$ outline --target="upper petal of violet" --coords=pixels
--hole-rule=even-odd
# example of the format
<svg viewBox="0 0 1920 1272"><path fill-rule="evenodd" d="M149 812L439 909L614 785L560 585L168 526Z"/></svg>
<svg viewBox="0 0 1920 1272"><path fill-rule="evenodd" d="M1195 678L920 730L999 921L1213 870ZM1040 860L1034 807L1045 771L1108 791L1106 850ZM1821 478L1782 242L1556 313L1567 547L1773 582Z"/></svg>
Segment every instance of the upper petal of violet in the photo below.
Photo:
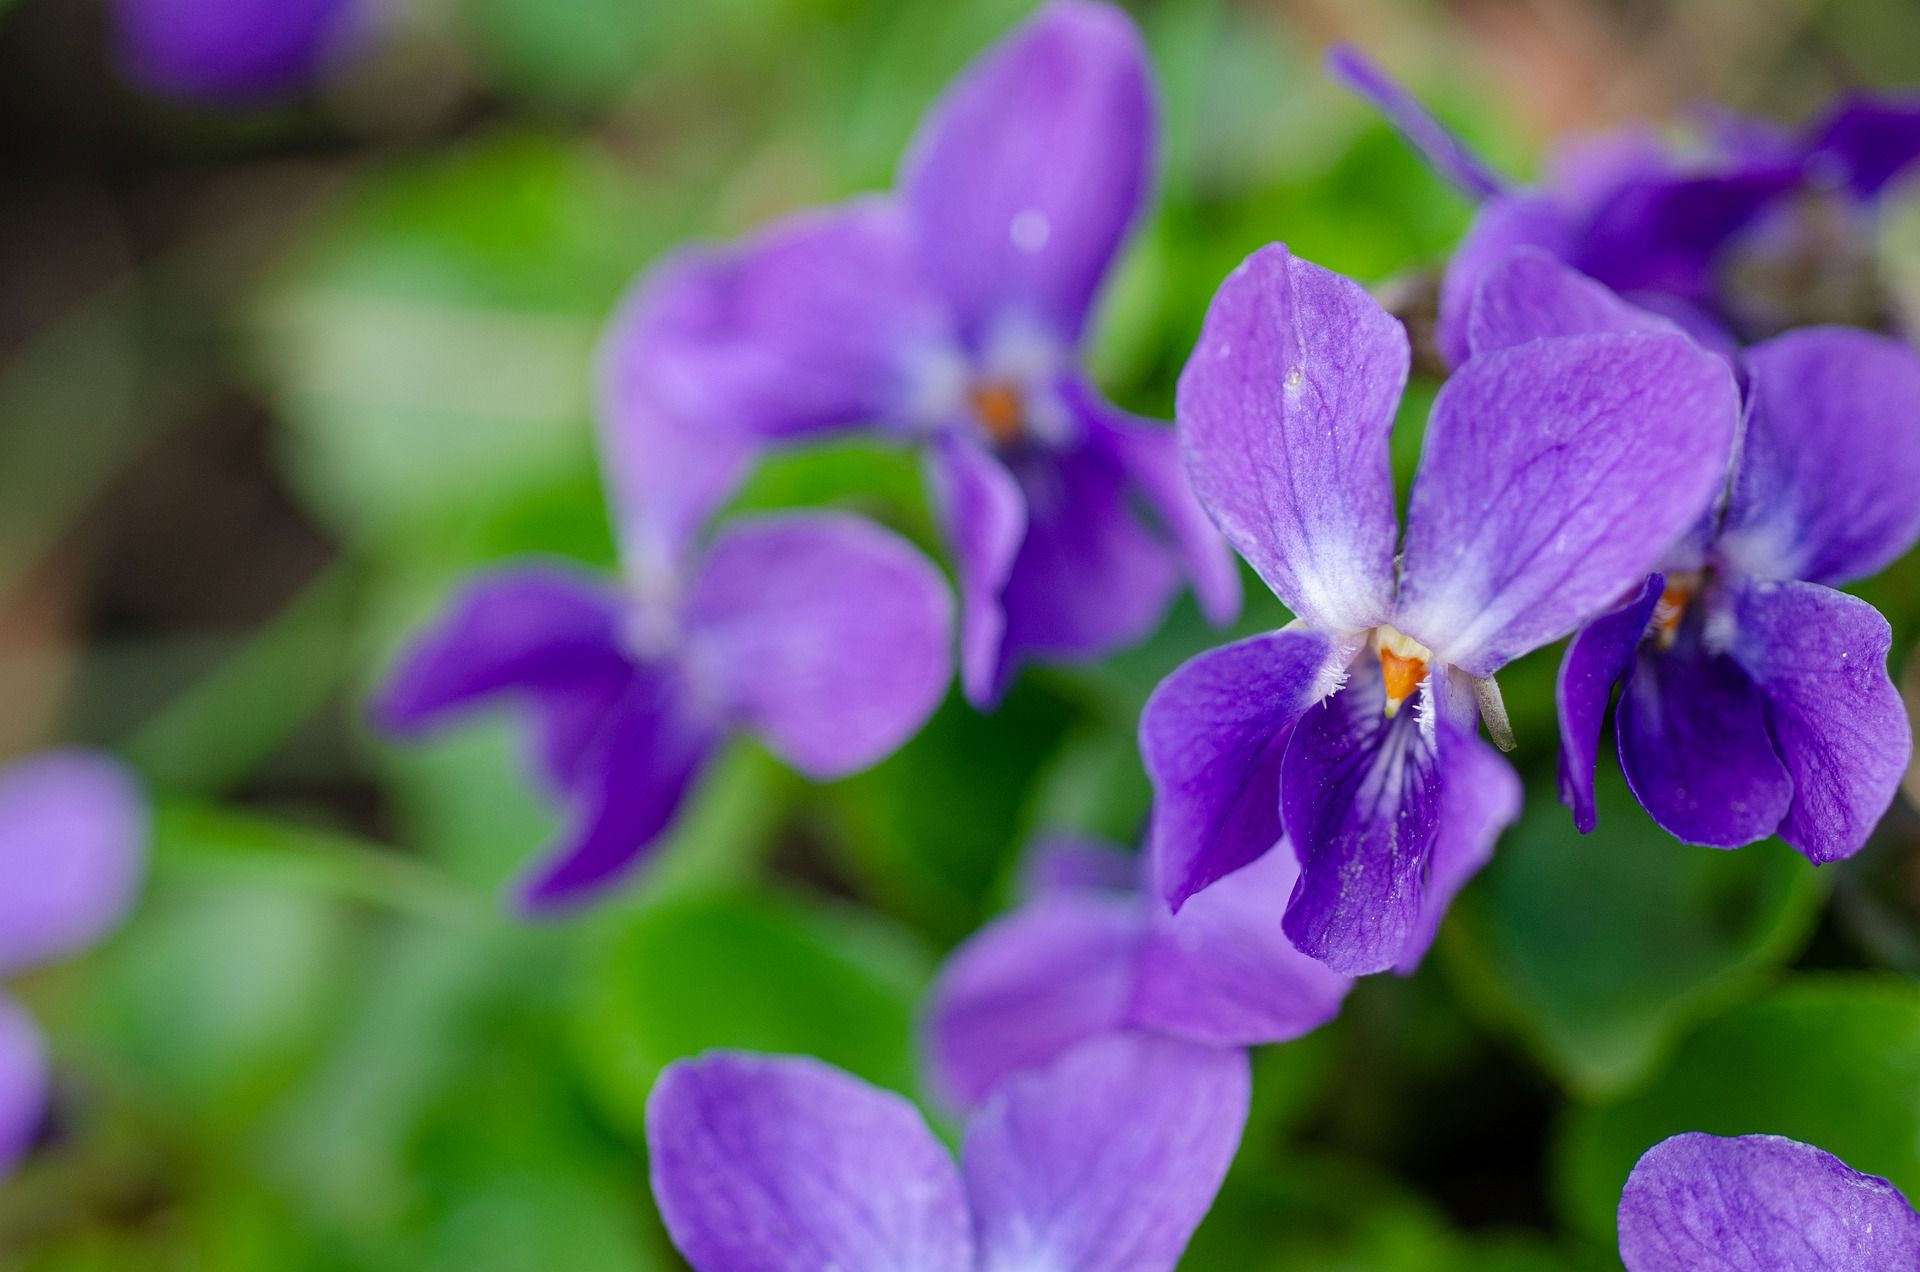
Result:
<svg viewBox="0 0 1920 1272"><path fill-rule="evenodd" d="M150 816L146 801L132 774L116 760L97 752L68 748L31 755L0 769L0 973L10 973L78 951L101 939L124 918L136 896L144 871Z"/></svg>
<svg viewBox="0 0 1920 1272"><path fill-rule="evenodd" d="M1802 328L1750 348L1745 357L1749 385L1747 426L1719 540L1719 552L1743 571L1763 578L1798 579L1835 586L1875 573L1909 549L1920 530L1920 356L1896 340L1849 328Z"/></svg>
<svg viewBox="0 0 1920 1272"><path fill-rule="evenodd" d="M1621 299L1617 294L1537 247L1521 247L1487 270L1482 277L1468 318L1468 342L1475 355L1544 338L1631 331L1679 331L1675 323Z"/></svg>
<svg viewBox="0 0 1920 1272"><path fill-rule="evenodd" d="M1381 112L1437 173L1471 198L1484 199L1504 193L1507 184L1470 148L1439 121L1416 97L1350 45L1343 44L1330 47L1325 63L1332 74Z"/></svg>
<svg viewBox="0 0 1920 1272"><path fill-rule="evenodd" d="M1388 439L1410 365L1406 331L1354 282L1295 257L1277 243L1254 253L1224 281L1213 299L1198 343L1179 380L1176 417L1194 491L1228 540L1299 617L1327 631L1353 633L1386 621L1390 613L1397 528Z"/></svg>
<svg viewBox="0 0 1920 1272"><path fill-rule="evenodd" d="M643 276L607 339L601 361L643 386L674 417L700 427L767 437L792 437L863 425L904 422L914 412L928 361L952 344L951 316L925 281L906 222L894 202L872 197L788 216L737 244L686 250Z"/></svg>
<svg viewBox="0 0 1920 1272"><path fill-rule="evenodd" d="M963 338L978 351L1006 324L1037 326L1067 347L1076 343L1101 281L1144 202L1151 178L1155 122L1146 56L1131 20L1118 8L1085 0L1053 0L967 69L926 117L903 163L899 186L927 273L959 317Z"/></svg>
<svg viewBox="0 0 1920 1272"><path fill-rule="evenodd" d="M903 1267L938 1272L974 1272L974 1249L966 1200L955 1164L910 1102L811 1058L711 1052L667 1067L649 1096L646 1121L653 1194L673 1243L699 1272L781 1272L795 1268L836 1268L851 1272L892 1272Z"/></svg>
<svg viewBox="0 0 1920 1272"><path fill-rule="evenodd" d="M944 579L928 560L898 536L856 516L808 512L735 521L718 535L687 601L685 658L697 694L710 695L717 716L758 732L781 757L816 779L839 777L879 761L914 734L943 698L951 678L952 603Z"/></svg>
<svg viewBox="0 0 1920 1272"><path fill-rule="evenodd" d="M1920 1217L1897 1188L1884 1179L1856 1171L1829 1153L1781 1136L1755 1135L1725 1138L1694 1132L1674 1136L1650 1148L1637 1162L1623 1190L1618 1213L1620 1254L1629 1272L1784 1272L1793 1268L1826 1272L1872 1272L1920 1266Z"/></svg>
<svg viewBox="0 0 1920 1272"><path fill-rule="evenodd" d="M1448 380L1436 400L1411 498L1396 628L1431 648L1438 659L1475 675L1489 675L1513 658L1565 635L1642 580L1708 505L1723 480L1739 407L1727 363L1677 335L1633 332L1544 340L1475 357Z"/></svg>
<svg viewBox="0 0 1920 1272"><path fill-rule="evenodd" d="M1245 1053L1143 1034L1115 1033L1082 1042L1045 1068L1014 1075L998 1088L969 1129L962 1164L974 1211L983 1272L1016 1272L1036 1268L1070 1268L1077 1272L1159 1272L1172 1269L1213 1200L1237 1149L1250 1107L1250 1071Z"/></svg>
<svg viewBox="0 0 1920 1272"><path fill-rule="evenodd" d="M115 0L111 7L119 59L130 78L157 92L210 103L245 104L304 87L368 25L364 0Z"/></svg>
<svg viewBox="0 0 1920 1272"><path fill-rule="evenodd" d="M1435 338L1447 366L1458 367L1470 357L1469 324L1471 308L1485 272L1519 248L1533 248L1557 259L1567 259L1574 250L1576 227L1567 210L1554 200L1531 192L1497 196L1483 204L1445 269L1441 283Z"/></svg>

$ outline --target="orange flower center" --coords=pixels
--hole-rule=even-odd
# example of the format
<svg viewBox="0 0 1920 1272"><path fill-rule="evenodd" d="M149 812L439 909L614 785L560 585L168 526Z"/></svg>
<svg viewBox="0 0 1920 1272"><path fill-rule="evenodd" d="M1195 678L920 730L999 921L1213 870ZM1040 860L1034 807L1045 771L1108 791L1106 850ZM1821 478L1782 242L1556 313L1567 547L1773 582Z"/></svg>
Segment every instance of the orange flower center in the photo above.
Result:
<svg viewBox="0 0 1920 1272"><path fill-rule="evenodd" d="M1004 381L988 380L975 385L968 391L968 401L976 417L991 439L998 445L1009 445L1020 440L1025 431L1026 417L1025 407L1018 388Z"/></svg>
<svg viewBox="0 0 1920 1272"><path fill-rule="evenodd" d="M1388 625L1375 629L1375 646L1380 663L1385 693L1385 716L1395 718L1403 703L1416 691L1427 676L1431 650Z"/></svg>
<svg viewBox="0 0 1920 1272"><path fill-rule="evenodd" d="M1675 644L1680 626L1688 607L1700 588L1701 576L1697 573L1683 573L1668 576L1662 593L1654 608L1651 624L1661 649L1670 649Z"/></svg>

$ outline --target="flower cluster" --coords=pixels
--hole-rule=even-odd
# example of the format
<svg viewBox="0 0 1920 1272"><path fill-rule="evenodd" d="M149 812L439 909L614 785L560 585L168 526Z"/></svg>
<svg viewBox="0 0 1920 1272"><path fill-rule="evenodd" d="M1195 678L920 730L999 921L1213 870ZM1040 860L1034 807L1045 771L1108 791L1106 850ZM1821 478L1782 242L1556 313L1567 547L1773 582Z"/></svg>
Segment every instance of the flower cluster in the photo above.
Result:
<svg viewBox="0 0 1920 1272"><path fill-rule="evenodd" d="M832 777L872 764L910 737L946 693L952 604L936 568L886 530L837 512L727 520L722 506L761 452L855 429L918 450L958 591L960 680L972 703L991 708L1024 661L1094 659L1147 636L1185 582L1216 623L1239 611L1238 555L1295 616L1287 626L1201 654L1166 676L1138 721L1155 803L1142 859L1077 842L1044 848L1025 904L956 951L935 988L926 1025L936 1086L974 1116L960 1170L904 1102L810 1061L714 1054L669 1068L648 1108L654 1186L671 1236L697 1267L1169 1267L1212 1200L1247 1116L1246 1047L1300 1036L1335 1015L1355 976L1412 969L1522 803L1498 672L1570 636L1559 682L1562 791L1581 830L1593 829L1595 755L1613 692L1621 768L1652 817L1681 840L1730 848L1777 834L1818 864L1857 852L1892 799L1912 744L1886 665L1888 624L1839 586L1881 570L1920 535L1920 358L1886 333L1810 325L1764 303L1761 261L1809 251L1809 198L1861 215L1920 148L1920 113L1854 100L1801 136L1720 119L1718 157L1703 168L1632 137L1580 152L1545 190L1514 190L1357 53L1333 63L1483 208L1445 275L1438 338L1450 371L1434 400L1402 517L1389 450L1414 360L1405 328L1361 286L1272 243L1220 284L1179 384L1173 430L1124 414L1098 394L1078 357L1091 306L1153 183L1154 101L1140 38L1118 9L1056 0L963 74L919 129L893 192L796 215L735 243L687 250L641 279L602 343L601 441L623 563L618 583L550 564L512 566L471 583L405 652L376 705L388 730L409 735L488 699L517 701L531 717L535 769L571 822L520 892L534 911L587 900L647 856L726 734L743 729L810 776ZM1631 1267L1897 1266L1912 1261L1914 1216L1888 1187L1790 1141L1680 1137L1650 1151L1621 1201L1621 1251Z"/></svg>

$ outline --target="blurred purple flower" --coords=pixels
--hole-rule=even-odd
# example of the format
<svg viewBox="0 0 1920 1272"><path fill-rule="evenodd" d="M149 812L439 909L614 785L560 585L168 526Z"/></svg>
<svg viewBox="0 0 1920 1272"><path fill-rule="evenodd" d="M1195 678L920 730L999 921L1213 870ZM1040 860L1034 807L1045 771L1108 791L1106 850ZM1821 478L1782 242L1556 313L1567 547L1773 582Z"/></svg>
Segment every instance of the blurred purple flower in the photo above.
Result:
<svg viewBox="0 0 1920 1272"><path fill-rule="evenodd" d="M959 1169L909 1102L811 1058L715 1052L667 1067L648 1101L647 1132L654 1195L672 1241L698 1272L820 1268L970 1272L976 1269L1071 1268L1079 1272L1150 1272L1172 1268L1212 1203L1239 1143L1249 1109L1250 1078L1244 1054L1145 1035L1113 1034L1086 1041L1038 1071L1016 1075L995 1092L970 1123Z"/></svg>
<svg viewBox="0 0 1920 1272"><path fill-rule="evenodd" d="M995 701L1023 656L1091 657L1143 638L1157 623L1187 574L1208 617L1222 623L1238 612L1239 574L1186 488L1172 431L1116 410L1091 387L1077 357L1091 304L1149 189L1155 115L1143 48L1122 11L1083 0L1054 0L963 74L923 124L905 158L897 192L789 217L736 246L689 251L643 278L621 330L619 357L675 415L785 441L859 427L922 447L940 521L951 548L963 598L962 683L975 702Z"/></svg>
<svg viewBox="0 0 1920 1272"><path fill-rule="evenodd" d="M1285 834L1302 866L1283 926L1299 949L1350 976L1413 965L1455 890L1483 863L1520 799L1513 771L1476 736L1481 716L1506 740L1493 674L1510 660L1570 633L1647 572L1721 487L1738 414L1738 394L1725 363L1672 332L1641 332L1546 339L1474 358L1452 376L1435 399L1400 553L1388 440L1410 365L1406 332L1354 282L1298 259L1277 243L1255 253L1222 284L1179 385L1178 428L1196 493L1223 533L1298 617L1291 626L1195 657L1157 688L1141 719L1141 748L1157 794L1151 838L1158 894L1174 906L1265 853Z"/></svg>
<svg viewBox="0 0 1920 1272"><path fill-rule="evenodd" d="M1300 871L1284 844L1193 898L1176 916L1132 884L1140 863L1114 848L1068 838L1037 843L1033 861L1041 881L1025 904L976 932L948 958L930 995L927 1037L935 1087L954 1106L973 1107L1011 1073L1045 1063L1086 1038L1132 1028L1223 1048L1290 1041L1335 1017L1352 982L1296 950L1273 918L1285 905ZM1111 886L1115 866L1127 872L1123 885Z"/></svg>
<svg viewBox="0 0 1920 1272"><path fill-rule="evenodd" d="M97 753L75 749L45 752L0 768L0 976L74 954L98 941L121 922L134 902L143 873L150 814L133 777L116 761ZM44 1117L49 1085L48 1059L41 1036L24 1009L0 994L0 1175L11 1169L29 1147Z"/></svg>
<svg viewBox="0 0 1920 1272"><path fill-rule="evenodd" d="M1351 47L1337 46L1327 58L1331 72L1382 112L1445 179L1482 204L1471 228L1448 266L1442 285L1438 337L1442 355L1455 366L1469 354L1465 326L1480 272L1521 246L1541 249L1645 307L1669 316L1710 344L1722 341L1726 330L1757 336L1792 326L1795 296L1769 296L1764 281L1804 299L1814 283L1831 279L1843 259L1858 255L1863 211L1920 156L1920 97L1846 96L1805 129L1795 132L1725 113L1714 117L1710 153L1683 157L1644 130L1626 130L1561 148L1544 189L1518 189L1502 181L1413 97ZM1841 301L1862 305L1850 292Z"/></svg>
<svg viewBox="0 0 1920 1272"><path fill-rule="evenodd" d="M119 60L129 78L154 91L171 96L217 103L244 103L303 88L359 31L365 18L366 0L111 0Z"/></svg>
<svg viewBox="0 0 1920 1272"><path fill-rule="evenodd" d="M1658 1143L1638 1160L1623 1191L1618 1213L1620 1253L1628 1272L1882 1272L1920 1267L1920 1216L1896 1187L1883 1178L1860 1173L1821 1149L1782 1137L1756 1134L1731 1138L1687 1132Z"/></svg>
<svg viewBox="0 0 1920 1272"><path fill-rule="evenodd" d="M1683 841L1732 848L1777 834L1817 864L1858 851L1896 793L1912 747L1906 712L1886 669L1891 629L1872 605L1833 589L1877 572L1914 545L1920 525L1920 356L1892 339L1849 328L1812 326L1749 347L1739 355L1746 379L1745 430L1724 504L1663 556L1661 570L1580 632L1569 646L1560 670L1561 790L1582 832L1594 827L1593 775L1604 715L1615 683L1624 684L1615 724L1621 767L1638 799L1659 824ZM1473 362L1540 337L1645 328L1658 322L1551 258L1525 250L1490 268L1476 296L1469 324Z"/></svg>
<svg viewBox="0 0 1920 1272"><path fill-rule="evenodd" d="M893 534L850 514L814 513L757 517L721 529L697 566L684 545L671 553L679 571L630 569L626 587L556 563L508 567L474 580L403 654L375 704L376 719L390 733L411 737L493 698L515 700L532 716L535 768L569 812L569 825L521 886L520 903L531 913L582 903L632 868L670 825L693 783L730 730L751 730L785 761L819 780L845 775L880 760L912 735L938 704L951 676L951 600L933 564ZM634 541L663 542L658 533Z"/></svg>

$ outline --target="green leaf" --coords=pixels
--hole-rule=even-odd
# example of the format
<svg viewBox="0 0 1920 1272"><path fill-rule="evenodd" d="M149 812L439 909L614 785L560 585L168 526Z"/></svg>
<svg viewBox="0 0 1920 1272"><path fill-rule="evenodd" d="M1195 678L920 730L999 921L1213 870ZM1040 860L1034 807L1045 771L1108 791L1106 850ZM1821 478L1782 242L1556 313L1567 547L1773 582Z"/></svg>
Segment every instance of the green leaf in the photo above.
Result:
<svg viewBox="0 0 1920 1272"><path fill-rule="evenodd" d="M352 198L268 289L255 311L256 360L286 422L290 473L304 496L339 529L358 537L433 518L480 513L519 493L569 480L590 466L590 361L599 328L619 293L647 259L646 213L613 167L590 150L531 135L489 138L443 158L394 169Z"/></svg>
<svg viewBox="0 0 1920 1272"><path fill-rule="evenodd" d="M903 1091L915 1089L912 1013L931 972L923 951L866 916L772 894L734 891L690 896L658 903L607 928L581 970L572 1013L572 1034L589 1086L613 1121L639 1138L644 1126L645 1099L661 1069L671 1061L715 1048L814 1055L880 1085Z"/></svg>
<svg viewBox="0 0 1920 1272"><path fill-rule="evenodd" d="M1762 988L1766 973L1791 957L1807 936L1825 888L1805 860L1775 840L1731 853L1681 844L1652 824L1603 757L1597 831L1583 838L1572 826L1569 814L1547 792L1534 790L1524 819L1501 841L1492 864L1456 906L1444 949L1465 995L1514 1029L1565 1082L1590 1094L1616 1091L1645 1072L1678 1031L1704 1011Z"/></svg>
<svg viewBox="0 0 1920 1272"><path fill-rule="evenodd" d="M1679 1044L1666 1068L1641 1091L1573 1115L1557 1152L1557 1182L1562 1208L1572 1223L1599 1236L1612 1229L1620 1191L1637 1157L1662 1139L1687 1130L1729 1135L1756 1133L1785 1135L1836 1154L1856 1169L1888 1178L1910 1196L1920 1196L1920 988L1897 980L1835 975L1804 978L1702 1025Z"/></svg>

